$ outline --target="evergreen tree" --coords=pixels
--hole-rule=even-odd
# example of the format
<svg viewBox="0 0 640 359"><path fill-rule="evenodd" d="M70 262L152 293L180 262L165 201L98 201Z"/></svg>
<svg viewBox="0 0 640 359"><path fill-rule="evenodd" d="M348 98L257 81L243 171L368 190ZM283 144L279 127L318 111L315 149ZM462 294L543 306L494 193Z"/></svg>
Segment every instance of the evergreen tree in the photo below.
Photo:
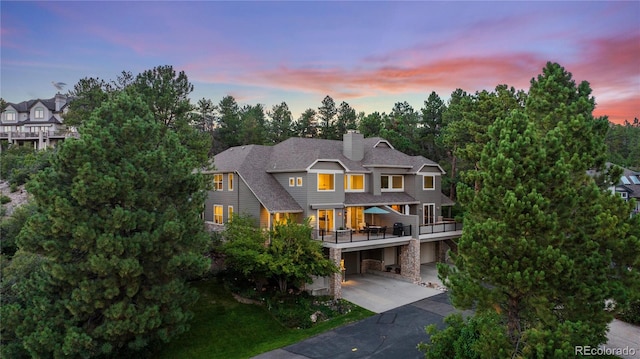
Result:
<svg viewBox="0 0 640 359"><path fill-rule="evenodd" d="M388 140L399 151L412 155L417 155L419 152L419 144L417 132L417 127L419 119L418 113L414 110L412 106L405 101L396 103L391 112L385 119L384 127L380 132L380 136Z"/></svg>
<svg viewBox="0 0 640 359"><path fill-rule="evenodd" d="M238 146L242 144L240 140L241 123L240 114L240 109L234 97L229 95L221 100L218 105L218 114L217 118L218 122L218 129L216 139L220 142L215 147L222 151L230 147Z"/></svg>
<svg viewBox="0 0 640 359"><path fill-rule="evenodd" d="M256 144L261 145L266 142L266 117L264 111L264 107L260 104L255 105L245 105L240 111L240 117L241 125L239 137L241 145L250 144Z"/></svg>
<svg viewBox="0 0 640 359"><path fill-rule="evenodd" d="M51 166L37 175L27 186L37 205L36 213L30 218L20 234L19 243L21 249L40 255L43 259L43 272L24 285L30 290L23 294L24 307L15 309L14 332L32 357L83 357L110 356L129 350L140 350L154 341L166 341L186 331L191 314L186 308L196 300L197 292L188 286L187 280L204 272L209 264L203 253L208 239L199 217L204 199L205 182L202 176L192 171L198 163L181 144L177 134L166 130L164 123L155 119L144 98L122 92L113 99L103 103L80 128L81 137L64 141Z"/></svg>
<svg viewBox="0 0 640 359"><path fill-rule="evenodd" d="M436 92L432 92L424 103L424 108L421 109L422 115L421 122L422 126L420 129L420 139L422 150L422 155L438 163L444 156L444 149L440 144L439 140L443 124L443 114L446 108L444 101L440 98Z"/></svg>
<svg viewBox="0 0 640 359"><path fill-rule="evenodd" d="M312 109L308 109L303 112L301 116L295 125L295 130L298 137L309 138L314 138L318 137L318 129L316 115L316 111Z"/></svg>
<svg viewBox="0 0 640 359"><path fill-rule="evenodd" d="M381 114L378 112L374 112L367 115L362 118L358 125L359 132L363 134L364 137L374 137L379 136L385 122L386 115L385 113Z"/></svg>
<svg viewBox="0 0 640 359"><path fill-rule="evenodd" d="M459 308L475 308L478 319L499 314L503 340L480 331L475 348L480 357L573 357L575 345L598 345L606 342L607 325L613 318L613 313L605 310L606 301L613 300L620 305L627 302L634 288L640 285L638 273L640 242L632 230L639 222L629 219L630 206L621 199L602 189L585 173L600 162L604 134L600 131L602 119L593 118L592 113L595 104L586 81L576 86L567 72L557 64L548 64L538 78L533 80L525 108L497 118L486 132L487 139L478 162L477 178L482 185L478 188L472 185L459 184L459 199L467 209L463 234L458 243L458 254L453 256L456 267L439 266L440 273L450 288L454 305Z"/></svg>
<svg viewBox="0 0 640 359"><path fill-rule="evenodd" d="M322 105L319 107L317 112L318 116L318 127L319 137L325 139L337 139L337 135L335 125L335 118L337 113L337 109L334 101L331 97L327 95L322 101Z"/></svg>
<svg viewBox="0 0 640 359"><path fill-rule="evenodd" d="M268 133L269 143L276 144L281 142L295 135L294 124L292 114L286 102L282 102L281 104L273 106L271 111L267 112L270 119L268 127L269 129Z"/></svg>
<svg viewBox="0 0 640 359"><path fill-rule="evenodd" d="M357 127L356 118L357 120L356 112L349 104L343 101L340 105L338 109L336 123L335 127L336 131L336 139L341 139L343 134L347 133L347 130L355 130Z"/></svg>

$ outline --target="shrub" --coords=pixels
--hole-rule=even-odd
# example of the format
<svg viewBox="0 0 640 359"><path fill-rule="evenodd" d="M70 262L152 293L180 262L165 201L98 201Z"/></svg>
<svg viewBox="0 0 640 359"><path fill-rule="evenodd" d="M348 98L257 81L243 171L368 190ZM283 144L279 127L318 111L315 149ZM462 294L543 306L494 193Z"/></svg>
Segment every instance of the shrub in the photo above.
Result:
<svg viewBox="0 0 640 359"><path fill-rule="evenodd" d="M632 324L640 325L640 300L636 300L631 302L623 309L619 315L619 319Z"/></svg>
<svg viewBox="0 0 640 359"><path fill-rule="evenodd" d="M5 204L11 202L11 200L8 196L4 195L0 195L0 204Z"/></svg>

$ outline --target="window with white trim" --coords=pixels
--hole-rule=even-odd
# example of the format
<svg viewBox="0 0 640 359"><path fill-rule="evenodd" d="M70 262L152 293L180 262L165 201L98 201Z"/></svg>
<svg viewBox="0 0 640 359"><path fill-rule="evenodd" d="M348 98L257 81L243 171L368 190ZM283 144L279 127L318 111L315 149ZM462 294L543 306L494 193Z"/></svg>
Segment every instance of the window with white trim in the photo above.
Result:
<svg viewBox="0 0 640 359"><path fill-rule="evenodd" d="M228 189L229 191L233 191L234 190L233 186L234 186L233 178L233 173L229 173L228 176Z"/></svg>
<svg viewBox="0 0 640 359"><path fill-rule="evenodd" d="M221 174L214 174L213 177L214 190L218 191L222 191L223 189L223 175Z"/></svg>
<svg viewBox="0 0 640 359"><path fill-rule="evenodd" d="M335 191L335 175L332 173L318 173L317 176L318 181L318 185L317 187L318 191Z"/></svg>
<svg viewBox="0 0 640 359"><path fill-rule="evenodd" d="M36 107L34 111L34 118L37 119L43 119L44 117L44 109L41 107Z"/></svg>
<svg viewBox="0 0 640 359"><path fill-rule="evenodd" d="M435 176L431 175L424 175L423 178L423 190L434 190L435 188Z"/></svg>
<svg viewBox="0 0 640 359"><path fill-rule="evenodd" d="M223 206L221 205L214 205L213 208L213 222L216 224L223 224Z"/></svg>
<svg viewBox="0 0 640 359"><path fill-rule="evenodd" d="M234 207L232 206L228 206L227 211L228 209L227 218L227 222L230 222L232 220L234 211Z"/></svg>
<svg viewBox="0 0 640 359"><path fill-rule="evenodd" d="M344 177L344 188L346 192L364 192L364 174L346 174Z"/></svg>
<svg viewBox="0 0 640 359"><path fill-rule="evenodd" d="M302 187L303 183L303 178L301 177L297 177L296 180L296 184L298 187Z"/></svg>
<svg viewBox="0 0 640 359"><path fill-rule="evenodd" d="M289 177L289 187L294 187L295 185L295 178L293 177Z"/></svg>
<svg viewBox="0 0 640 359"><path fill-rule="evenodd" d="M389 192L394 191L404 191L404 176L400 175L381 175L381 190Z"/></svg>
<svg viewBox="0 0 640 359"><path fill-rule="evenodd" d="M5 114L5 120L8 121L16 121L16 112L14 111L7 111Z"/></svg>

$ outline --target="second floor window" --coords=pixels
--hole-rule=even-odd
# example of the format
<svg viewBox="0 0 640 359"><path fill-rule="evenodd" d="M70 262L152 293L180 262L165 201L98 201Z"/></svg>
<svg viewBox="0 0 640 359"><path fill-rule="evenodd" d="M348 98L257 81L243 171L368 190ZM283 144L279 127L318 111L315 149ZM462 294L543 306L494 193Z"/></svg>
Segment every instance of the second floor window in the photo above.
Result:
<svg viewBox="0 0 640 359"><path fill-rule="evenodd" d="M221 174L214 174L213 178L214 190L218 191L222 191L223 189L223 175Z"/></svg>
<svg viewBox="0 0 640 359"><path fill-rule="evenodd" d="M34 112L34 115L35 119L43 119L44 117L44 109L41 107L37 107Z"/></svg>
<svg viewBox="0 0 640 359"><path fill-rule="evenodd" d="M404 191L404 183L402 175L381 175L381 191Z"/></svg>
<svg viewBox="0 0 640 359"><path fill-rule="evenodd" d="M317 177L318 179L318 191L334 191L335 189L335 176L334 174L324 173L318 173Z"/></svg>
<svg viewBox="0 0 640 359"><path fill-rule="evenodd" d="M229 191L233 191L234 188L232 187L234 186L233 179L233 173L229 173L228 176L228 189Z"/></svg>
<svg viewBox="0 0 640 359"><path fill-rule="evenodd" d="M364 175L362 174L352 174L348 175L345 175L345 191L350 192L360 192L364 191Z"/></svg>
<svg viewBox="0 0 640 359"><path fill-rule="evenodd" d="M423 189L426 190L431 190L435 189L435 178L434 176L426 175L424 176L423 177Z"/></svg>
<svg viewBox="0 0 640 359"><path fill-rule="evenodd" d="M6 121L16 121L16 112L12 111L8 111L7 113L6 111L5 117Z"/></svg>

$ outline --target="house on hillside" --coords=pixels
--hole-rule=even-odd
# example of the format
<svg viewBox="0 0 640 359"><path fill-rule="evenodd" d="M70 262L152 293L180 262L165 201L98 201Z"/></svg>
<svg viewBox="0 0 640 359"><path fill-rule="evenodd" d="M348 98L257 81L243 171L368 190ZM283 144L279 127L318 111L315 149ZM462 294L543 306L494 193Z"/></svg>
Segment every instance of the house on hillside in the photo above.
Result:
<svg viewBox="0 0 640 359"><path fill-rule="evenodd" d="M627 201L635 199L635 206L633 210L632 215L637 215L640 211L640 172L633 171L623 167L623 172L619 180L615 186L610 187L610 190L614 193L620 196Z"/></svg>
<svg viewBox="0 0 640 359"><path fill-rule="evenodd" d="M330 258L342 265L346 276L371 270L393 274L411 281L420 281L420 264L444 260L451 239L461 236L461 225L443 217L443 208L454 204L441 193L441 177L445 172L438 164L421 156L409 156L397 150L384 138L365 138L359 132L349 131L341 141L310 138L290 138L273 146L248 145L230 148L214 157L215 170L210 172L214 188L208 195L204 214L205 222L211 227L221 229L235 212L254 217L262 228L270 228L287 218L300 223L308 217L314 230L314 238L322 242ZM342 277L338 275L327 280L326 287L332 295L339 297Z"/></svg>
<svg viewBox="0 0 640 359"><path fill-rule="evenodd" d="M57 93L53 98L47 99L38 99L25 101L18 103L8 103L0 117L0 140L6 141L10 144L25 146L32 146L36 149L42 149L53 147L59 142L68 137L76 135L75 131L68 129L64 124L63 116L67 110L69 100L67 96Z"/></svg>

